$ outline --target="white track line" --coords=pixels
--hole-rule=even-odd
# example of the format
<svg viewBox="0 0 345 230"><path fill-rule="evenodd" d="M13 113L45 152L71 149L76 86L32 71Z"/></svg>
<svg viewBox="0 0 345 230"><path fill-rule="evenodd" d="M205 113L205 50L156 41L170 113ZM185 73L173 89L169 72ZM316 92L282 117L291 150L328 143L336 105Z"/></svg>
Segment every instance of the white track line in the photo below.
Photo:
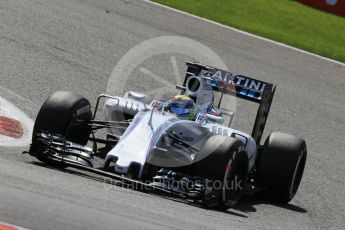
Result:
<svg viewBox="0 0 345 230"><path fill-rule="evenodd" d="M340 62L330 58L325 57L294 47L285 44L280 42L274 41L270 39L266 38L243 31L226 25L197 16L180 10L176 9L148 0L141 0L143 1L156 6L170 10L175 12L195 18L221 27L227 29L255 38L261 40L271 43L275 44L275 45L287 48L296 51L327 61L336 64L343 66L345 66L345 63Z"/></svg>

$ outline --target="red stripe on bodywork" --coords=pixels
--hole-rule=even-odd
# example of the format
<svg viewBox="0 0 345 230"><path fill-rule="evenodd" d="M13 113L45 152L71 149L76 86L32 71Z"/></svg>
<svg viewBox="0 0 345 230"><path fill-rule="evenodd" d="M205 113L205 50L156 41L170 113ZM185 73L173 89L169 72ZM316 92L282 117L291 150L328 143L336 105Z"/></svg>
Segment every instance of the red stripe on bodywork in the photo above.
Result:
<svg viewBox="0 0 345 230"><path fill-rule="evenodd" d="M225 167L229 170L227 171L232 171L233 167L231 162L230 164L229 164Z"/></svg>

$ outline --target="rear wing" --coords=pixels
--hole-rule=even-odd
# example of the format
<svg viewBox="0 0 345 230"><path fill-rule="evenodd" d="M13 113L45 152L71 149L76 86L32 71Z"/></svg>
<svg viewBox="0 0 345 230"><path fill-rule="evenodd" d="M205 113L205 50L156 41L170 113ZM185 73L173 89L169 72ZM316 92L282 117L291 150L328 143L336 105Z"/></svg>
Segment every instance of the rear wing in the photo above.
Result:
<svg viewBox="0 0 345 230"><path fill-rule="evenodd" d="M230 72L219 69L194 62L187 62L187 70L183 85L185 89L188 78L194 76L199 76L204 78L212 89L222 94L220 99L222 99L223 94L235 95L237 97L250 101L254 102L259 104L259 106L256 117L252 132L252 136L258 145L259 144L263 133L270 108L273 98L276 86L270 83L255 79L246 76L240 75L234 75ZM219 104L220 107L221 100Z"/></svg>

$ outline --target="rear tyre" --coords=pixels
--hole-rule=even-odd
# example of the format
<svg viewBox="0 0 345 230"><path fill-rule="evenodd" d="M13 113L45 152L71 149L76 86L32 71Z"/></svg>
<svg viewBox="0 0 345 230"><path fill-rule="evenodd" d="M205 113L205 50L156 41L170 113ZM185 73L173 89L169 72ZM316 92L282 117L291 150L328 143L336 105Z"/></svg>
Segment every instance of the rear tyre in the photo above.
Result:
<svg viewBox="0 0 345 230"><path fill-rule="evenodd" d="M302 178L307 156L307 150L305 141L302 139L289 134L277 132L272 132L266 140L261 154L258 160L257 172L256 175L256 180L258 184L267 188L266 194L268 198L281 203L287 203L293 199L297 191Z"/></svg>
<svg viewBox="0 0 345 230"><path fill-rule="evenodd" d="M77 120L82 120L87 121L92 119L91 107L89 101L82 96L69 92L59 91L51 95L43 104L36 118L33 130L32 143L30 150L30 152L34 155L41 161L48 164L56 166L56 162L46 157L43 153L43 148L37 140L37 133L45 132L60 135L69 141L82 145L86 145L88 141L91 129L84 123L78 123ZM69 156L71 158L78 161L77 157Z"/></svg>
<svg viewBox="0 0 345 230"><path fill-rule="evenodd" d="M211 188L219 193L218 206L219 209L227 209L234 206L242 196L245 183L248 176L248 156L244 146L243 142L235 138L216 135L209 138L200 152L195 159L194 172L194 176L201 176L212 180L212 184L206 186L212 186Z"/></svg>

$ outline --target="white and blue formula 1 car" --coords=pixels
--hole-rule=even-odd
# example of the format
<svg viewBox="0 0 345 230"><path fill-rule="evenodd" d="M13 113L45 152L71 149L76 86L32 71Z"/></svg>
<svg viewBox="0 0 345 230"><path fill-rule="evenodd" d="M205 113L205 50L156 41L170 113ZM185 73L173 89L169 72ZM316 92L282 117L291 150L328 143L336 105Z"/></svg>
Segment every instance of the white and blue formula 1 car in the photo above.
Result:
<svg viewBox="0 0 345 230"><path fill-rule="evenodd" d="M61 168L72 167L141 186L163 192L169 193L208 207L228 208L234 206L244 192L252 194L258 191L279 202L288 203L296 193L303 174L307 153L306 144L304 140L289 134L278 132L271 133L263 144L260 143L275 90L275 85L240 75L235 76L228 72L197 63L187 63L188 68L183 85L177 87L182 93L170 100L153 100L148 103L146 96L135 92L129 92L122 96L99 95L94 113L92 113L89 101L81 96L68 92L56 92L47 99L42 106L35 121L30 154L46 164ZM222 108L222 98L227 94L260 104L251 135L230 127L235 113ZM104 119L95 119L101 101L104 101ZM104 161L102 167L94 167L94 157L101 157ZM96 148L99 143L106 145L101 149ZM215 96L217 96L219 103L215 104ZM96 132L101 129L107 132Z"/></svg>

